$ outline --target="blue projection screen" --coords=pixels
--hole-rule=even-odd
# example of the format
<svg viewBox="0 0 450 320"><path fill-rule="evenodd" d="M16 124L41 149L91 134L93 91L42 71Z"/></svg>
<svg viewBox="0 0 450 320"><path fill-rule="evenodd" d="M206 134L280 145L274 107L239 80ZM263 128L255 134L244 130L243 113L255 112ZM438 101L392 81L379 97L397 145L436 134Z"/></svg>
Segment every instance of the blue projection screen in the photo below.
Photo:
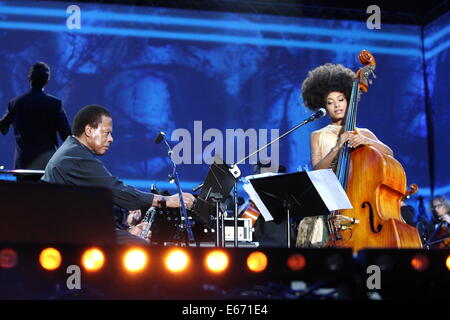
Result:
<svg viewBox="0 0 450 320"><path fill-rule="evenodd" d="M112 174L137 187L148 189L152 182L164 189L172 187L166 181L171 169L165 146L153 143L158 131L163 130L169 139L174 132L191 134L190 149L181 154L192 163L178 166L183 189L191 188L204 180L208 167L205 158L213 142L228 152L227 159L239 160L235 142L232 154L227 146L237 140L225 138L227 130L256 130L259 145L270 137L271 128L281 134L310 115L301 100L300 87L309 70L327 62L342 64L356 71L360 67L356 57L362 49L371 50L377 62L376 79L360 102L357 125L368 128L393 149L396 157L404 166L409 183L418 183L421 195L430 196L429 158L424 88L424 69L420 26L382 25L381 30L368 30L365 21L344 21L248 14L78 3L81 12L80 29L68 29L71 13L66 9L74 3L54 2L0 1L0 65L3 75L0 79L0 113L5 111L8 100L28 90L27 73L30 66L37 61L45 61L52 68L52 76L46 91L62 99L70 122L81 107L94 103L104 105L113 112L115 143L102 159ZM436 157L434 166L436 171L436 193L448 193L450 182L448 171L448 103L449 16L445 15L426 30L426 48L427 74L435 116ZM329 123L324 117L298 130L279 144L279 163L287 167L288 172L310 169L309 134ZM11 129L7 136L0 139L0 164L12 169L14 138ZM252 167L248 162L240 167L244 175L252 173ZM214 133L221 133L224 139L213 139ZM246 152L251 151L253 146L247 145Z"/></svg>

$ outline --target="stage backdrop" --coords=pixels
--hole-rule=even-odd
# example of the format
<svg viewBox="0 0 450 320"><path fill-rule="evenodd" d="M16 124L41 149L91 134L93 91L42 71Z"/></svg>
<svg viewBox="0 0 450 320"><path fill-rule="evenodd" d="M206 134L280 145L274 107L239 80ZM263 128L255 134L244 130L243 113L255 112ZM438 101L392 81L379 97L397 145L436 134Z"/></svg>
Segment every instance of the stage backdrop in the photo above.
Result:
<svg viewBox="0 0 450 320"><path fill-rule="evenodd" d="M309 70L327 62L340 63L354 70L358 69L357 54L363 49L371 50L377 60L376 79L361 100L357 126L371 128L379 139L389 145L406 170L409 183L417 183L423 196L430 195L429 157L424 84L427 78L433 112L433 128L436 141L434 167L436 171L436 193L448 193L450 184L448 143L449 59L449 15L440 18L425 29L426 79L425 75L420 27L382 24L380 30L368 30L365 21L341 21L261 15L79 3L81 11L81 29L68 29L78 21L66 9L73 3L55 2L0 1L0 70L0 112L4 112L9 99L28 91L27 73L30 66L37 61L48 62L53 72L46 91L62 99L70 121L81 107L93 103L104 105L113 112L115 143L102 159L111 173L145 190L154 182L164 189L169 188L166 177L171 171L165 146L153 143L158 130L163 130L169 138L176 129L185 129L192 134L191 161L200 164L180 164L178 168L185 190L204 180L208 166L194 147L194 121L201 121L201 133L214 128L225 135L227 129L254 129L259 133L264 129L280 129L280 134L311 115L302 103L300 87ZM280 164L285 165L289 172L310 168L309 134L326 125L328 120L323 118L302 128L280 142ZM11 169L14 149L13 134L11 129L7 136L0 139L0 164ZM251 164L241 165L243 176L252 172ZM201 153L210 142L205 141L200 145Z"/></svg>

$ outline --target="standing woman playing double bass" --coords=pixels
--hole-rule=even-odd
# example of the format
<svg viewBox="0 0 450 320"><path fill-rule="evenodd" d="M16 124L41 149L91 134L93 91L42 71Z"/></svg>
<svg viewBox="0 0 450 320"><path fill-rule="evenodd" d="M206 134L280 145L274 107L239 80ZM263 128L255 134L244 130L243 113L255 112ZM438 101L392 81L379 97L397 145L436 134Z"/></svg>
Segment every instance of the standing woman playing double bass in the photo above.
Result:
<svg viewBox="0 0 450 320"><path fill-rule="evenodd" d="M343 132L345 117L355 75L353 71L339 64L328 63L311 70L302 85L302 96L304 105L314 112L323 107L326 108L331 123L323 128L312 133L310 137L311 159L313 169L324 169L331 168L335 171L339 152L347 141L350 148L356 148L362 145L371 145L384 154L392 156L393 152L389 147L380 141L370 130L363 128L358 128L356 133L352 131ZM322 215L317 217L305 217L299 225L297 240L297 247L322 247L328 240L328 231Z"/></svg>
<svg viewBox="0 0 450 320"><path fill-rule="evenodd" d="M370 130L363 128L358 128L356 135L353 131L343 132L343 127L347 108L355 75L353 71L341 65L328 63L310 71L302 86L302 93L303 101L306 107L313 111L317 111L320 107L325 107L329 116L331 123L325 127L312 133L310 141L311 149L311 158L313 169L319 169L334 168L338 153L343 146L346 140L351 148L355 148L361 145L370 145L376 148L381 152L387 155L393 156L393 151L386 145L380 141Z"/></svg>

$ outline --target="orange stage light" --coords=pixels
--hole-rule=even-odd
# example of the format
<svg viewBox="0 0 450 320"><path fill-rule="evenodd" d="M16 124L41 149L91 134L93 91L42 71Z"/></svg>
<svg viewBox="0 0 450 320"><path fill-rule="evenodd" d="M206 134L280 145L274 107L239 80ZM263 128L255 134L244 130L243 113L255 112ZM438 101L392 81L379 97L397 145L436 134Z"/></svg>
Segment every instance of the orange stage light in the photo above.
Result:
<svg viewBox="0 0 450 320"><path fill-rule="evenodd" d="M290 270L295 271L299 271L305 268L306 264L306 258L301 254L293 254L291 255L290 255L287 261L287 264Z"/></svg>
<svg viewBox="0 0 450 320"><path fill-rule="evenodd" d="M220 273L224 271L225 271L228 266L229 262L229 258L227 254L225 252L218 250L214 250L207 254L205 261L205 264L208 270L214 273Z"/></svg>
<svg viewBox="0 0 450 320"><path fill-rule="evenodd" d="M134 249L130 249L124 254L123 259L123 263L126 270L133 273L141 271L145 268L148 262L148 256L146 252L142 249L138 248L132 248Z"/></svg>
<svg viewBox="0 0 450 320"><path fill-rule="evenodd" d="M420 254L416 254L411 260L411 266L417 271L423 271L427 269L429 265L429 261L428 257L425 256Z"/></svg>
<svg viewBox="0 0 450 320"><path fill-rule="evenodd" d="M86 271L96 271L100 270L103 266L105 262L105 258L103 253L100 249L94 248L92 248L85 251L82 257L82 264Z"/></svg>
<svg viewBox="0 0 450 320"><path fill-rule="evenodd" d="M184 271L188 266L190 262L189 256L188 256L184 250L180 249L172 249L174 250L170 250L165 259L165 265L168 270L173 273L178 273Z"/></svg>
<svg viewBox="0 0 450 320"><path fill-rule="evenodd" d="M42 250L39 257L39 261L41 265L44 269L49 270L49 271L54 270L60 267L62 261L62 257L60 252L57 249L53 248L47 248L43 250Z"/></svg>
<svg viewBox="0 0 450 320"><path fill-rule="evenodd" d="M250 270L254 272L261 272L265 270L267 266L268 262L267 256L263 253L258 251L255 251L248 256L247 261L247 265Z"/></svg>

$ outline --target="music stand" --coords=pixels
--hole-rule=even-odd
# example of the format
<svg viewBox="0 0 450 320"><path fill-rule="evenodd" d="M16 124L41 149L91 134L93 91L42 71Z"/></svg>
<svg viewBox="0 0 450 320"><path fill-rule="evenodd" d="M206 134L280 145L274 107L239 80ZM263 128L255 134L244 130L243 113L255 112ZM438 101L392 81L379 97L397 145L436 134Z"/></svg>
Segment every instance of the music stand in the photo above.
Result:
<svg viewBox="0 0 450 320"><path fill-rule="evenodd" d="M287 231L287 247L290 248L290 217L300 218L308 216L327 215L333 210L337 210L337 208L331 207L330 203L326 203L317 189L314 183L310 178L307 172L296 172L294 173L280 174L257 178L257 177L248 179L256 194L253 194L253 200L262 214L266 221L274 220L282 220L283 217L287 217L286 223ZM349 203L345 205L339 204L340 209L346 209L345 206L352 205ZM342 188L340 196L345 193ZM243 188L248 192L248 186ZM337 179L332 175L328 177L334 177L333 179Z"/></svg>
<svg viewBox="0 0 450 320"><path fill-rule="evenodd" d="M223 161L220 156L216 155L214 159L214 163L210 166L207 176L202 186L201 191L197 198L197 200L192 210L200 219L205 225L213 226L213 223L210 218L210 212L213 205L216 209L216 245L221 246L220 242L224 243L223 212L222 214L220 206L226 199L228 197L235 182L235 178L231 173L228 166Z"/></svg>

